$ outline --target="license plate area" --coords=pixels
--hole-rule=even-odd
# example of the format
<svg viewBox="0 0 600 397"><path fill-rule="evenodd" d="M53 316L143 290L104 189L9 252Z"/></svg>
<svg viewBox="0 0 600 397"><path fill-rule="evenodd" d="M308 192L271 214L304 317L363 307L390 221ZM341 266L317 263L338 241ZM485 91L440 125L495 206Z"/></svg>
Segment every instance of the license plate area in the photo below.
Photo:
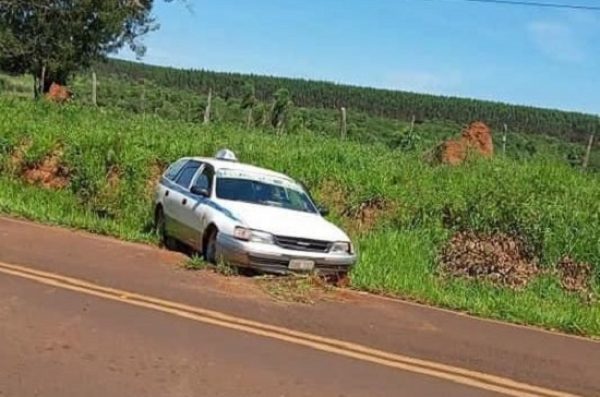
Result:
<svg viewBox="0 0 600 397"><path fill-rule="evenodd" d="M309 271L313 270L315 266L315 262L311 260L299 259L293 259L289 261L288 267L290 270L303 271Z"/></svg>

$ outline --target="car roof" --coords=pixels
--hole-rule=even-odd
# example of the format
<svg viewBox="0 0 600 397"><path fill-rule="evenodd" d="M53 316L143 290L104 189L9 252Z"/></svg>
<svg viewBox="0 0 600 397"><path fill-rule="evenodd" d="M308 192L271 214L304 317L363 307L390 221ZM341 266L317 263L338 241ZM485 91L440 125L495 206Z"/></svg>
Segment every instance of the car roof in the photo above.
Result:
<svg viewBox="0 0 600 397"><path fill-rule="evenodd" d="M189 157L185 159L194 160L210 164L214 167L216 171L220 169L236 170L262 174L294 181L292 178L284 174L267 169L248 164L233 161L221 160L213 158L199 157Z"/></svg>

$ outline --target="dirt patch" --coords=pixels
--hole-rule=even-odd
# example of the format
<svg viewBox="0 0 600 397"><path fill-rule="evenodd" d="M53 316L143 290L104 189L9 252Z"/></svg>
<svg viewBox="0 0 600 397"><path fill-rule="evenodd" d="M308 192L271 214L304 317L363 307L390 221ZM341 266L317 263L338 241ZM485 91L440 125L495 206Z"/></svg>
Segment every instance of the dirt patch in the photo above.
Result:
<svg viewBox="0 0 600 397"><path fill-rule="evenodd" d="M330 300L335 297L335 292L334 288L321 278L316 276L268 276L257 278L257 282L260 288L274 300L292 303L314 304L319 301Z"/></svg>
<svg viewBox="0 0 600 397"><path fill-rule="evenodd" d="M25 162L25 156L27 152L32 145L32 141L28 139L24 139L17 145L13 149L8 160L8 169L9 173L16 175L20 175L22 173Z"/></svg>
<svg viewBox="0 0 600 397"><path fill-rule="evenodd" d="M63 86L57 83L52 83L49 90L46 94L46 99L53 102L58 103L63 103L67 102L71 99L73 95L72 91L65 86Z"/></svg>
<svg viewBox="0 0 600 397"><path fill-rule="evenodd" d="M151 162L149 169L149 175L147 179L145 190L147 197L151 197L154 193L156 187L166 168L166 164L162 163L158 161Z"/></svg>
<svg viewBox="0 0 600 397"><path fill-rule="evenodd" d="M557 268L562 286L565 290L573 292L589 292L592 275L592 267L589 263L575 262L571 257L566 256L557 264Z"/></svg>
<svg viewBox="0 0 600 397"><path fill-rule="evenodd" d="M341 186L336 182L330 180L326 180L320 185L318 190L319 194L319 199L332 211L338 213L343 213L347 206L347 202L348 192Z"/></svg>
<svg viewBox="0 0 600 397"><path fill-rule="evenodd" d="M382 197L373 197L363 201L358 204L350 204L348 198L351 194L344 188L334 181L328 180L319 185L319 200L329 208L331 212L341 216L344 229L347 229L350 234L361 234L373 230L379 222L391 213L395 211L396 206Z"/></svg>
<svg viewBox="0 0 600 397"><path fill-rule="evenodd" d="M342 214L342 215L350 220L350 227L355 231L359 233L367 232L373 229L382 218L391 211L393 211L392 206L384 199L380 197L376 197L365 201L354 207L346 208Z"/></svg>
<svg viewBox="0 0 600 397"><path fill-rule="evenodd" d="M121 205L120 200L122 172L118 166L114 165L108 168L106 175L106 183L103 184L97 193L88 202L93 212L101 218L112 219L117 217L121 210Z"/></svg>
<svg viewBox="0 0 600 397"><path fill-rule="evenodd" d="M118 188L121 178L121 173L118 167L116 166L111 166L108 172L107 173L107 188L111 190L114 190Z"/></svg>
<svg viewBox="0 0 600 397"><path fill-rule="evenodd" d="M462 232L454 235L442 252L440 260L441 273L447 276L486 280L495 284L515 288L522 288L539 273L537 260L525 242L518 238L501 233L491 234L481 234L470 232Z"/></svg>
<svg viewBox="0 0 600 397"><path fill-rule="evenodd" d="M484 157L492 157L494 152L493 141L490 128L485 124L481 122L474 122L462 131L461 136L457 139L452 139L444 142L437 147L435 157L436 161L444 164L453 165L461 165L469 156L472 152Z"/></svg>
<svg viewBox="0 0 600 397"><path fill-rule="evenodd" d="M31 184L37 184L45 188L52 189L61 189L65 187L69 184L69 169L62 164L62 158L63 154L60 149L55 149L39 163L26 168L23 172L22 176L25 181Z"/></svg>

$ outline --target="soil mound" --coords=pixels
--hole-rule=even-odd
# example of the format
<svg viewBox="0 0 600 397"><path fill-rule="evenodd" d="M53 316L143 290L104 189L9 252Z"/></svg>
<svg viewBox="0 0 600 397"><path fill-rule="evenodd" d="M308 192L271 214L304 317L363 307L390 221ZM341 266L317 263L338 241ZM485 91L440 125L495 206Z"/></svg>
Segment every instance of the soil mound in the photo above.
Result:
<svg viewBox="0 0 600 397"><path fill-rule="evenodd" d="M60 103L64 103L68 101L72 98L73 94L67 87L56 83L52 83L47 94L45 98L53 102Z"/></svg>
<svg viewBox="0 0 600 397"><path fill-rule="evenodd" d="M454 235L442 252L440 263L442 273L447 276L486 280L498 285L507 286L513 288L520 288L525 286L538 272L537 260L525 242L518 238L501 233L491 234L481 234L470 232L462 232Z"/></svg>
<svg viewBox="0 0 600 397"><path fill-rule="evenodd" d="M485 123L477 121L470 124L467 128L463 130L460 138L446 141L439 145L436 156L438 162L450 165L460 165L465 161L470 153L475 153L484 157L489 157L493 156L494 151L492 135L490 129Z"/></svg>
<svg viewBox="0 0 600 397"><path fill-rule="evenodd" d="M23 178L29 183L34 184L38 184L46 188L53 189L61 189L67 186L69 182L69 170L61 164L62 151L56 150L44 158L42 162L26 169L23 173Z"/></svg>
<svg viewBox="0 0 600 397"><path fill-rule="evenodd" d="M576 292L586 292L589 290L592 274L592 269L591 265L586 263L576 262L566 255L557 265L559 273L562 287L566 290Z"/></svg>
<svg viewBox="0 0 600 397"><path fill-rule="evenodd" d="M349 218L352 222L355 229L359 232L371 231L390 209L390 204L384 199L379 197L375 197L368 200L361 202L358 206L345 209L342 214L345 217Z"/></svg>

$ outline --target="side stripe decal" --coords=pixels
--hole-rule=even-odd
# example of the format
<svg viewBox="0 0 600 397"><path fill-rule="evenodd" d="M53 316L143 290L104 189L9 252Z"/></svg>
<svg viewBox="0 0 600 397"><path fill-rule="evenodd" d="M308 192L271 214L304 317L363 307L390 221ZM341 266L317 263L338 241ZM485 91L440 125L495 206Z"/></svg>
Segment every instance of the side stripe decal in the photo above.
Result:
<svg viewBox="0 0 600 397"><path fill-rule="evenodd" d="M209 198L202 198L194 195L185 189L173 182L169 180L163 176L160 181L160 184L170 189L174 190L190 199L197 200L199 203L207 205L216 210L222 213L226 216L235 221L241 222L232 212L215 202Z"/></svg>

